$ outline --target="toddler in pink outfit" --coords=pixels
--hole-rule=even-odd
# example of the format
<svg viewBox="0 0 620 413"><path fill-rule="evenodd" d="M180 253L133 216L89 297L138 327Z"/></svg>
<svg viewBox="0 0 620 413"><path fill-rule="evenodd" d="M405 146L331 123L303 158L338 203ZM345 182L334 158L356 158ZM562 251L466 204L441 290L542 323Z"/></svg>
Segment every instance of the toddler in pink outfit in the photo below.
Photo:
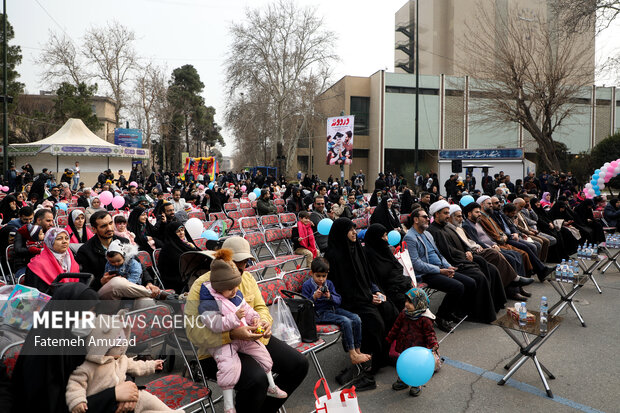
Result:
<svg viewBox="0 0 620 413"><path fill-rule="evenodd" d="M233 330L241 326L258 326L260 315L247 303L238 287L241 282L241 275L232 262L232 250L226 249L221 249L216 252L216 258L211 265L210 280L201 285L200 294L199 312L206 328L216 333L221 333ZM229 343L215 348L210 348L209 352L217 363L217 382L223 392L225 413L235 413L234 402L234 387L238 382L241 371L241 362L237 353L247 354L256 360L267 374L269 386L266 395L277 398L285 398L289 396L275 384L271 370L273 362L264 344L258 341L238 340L233 340Z"/></svg>

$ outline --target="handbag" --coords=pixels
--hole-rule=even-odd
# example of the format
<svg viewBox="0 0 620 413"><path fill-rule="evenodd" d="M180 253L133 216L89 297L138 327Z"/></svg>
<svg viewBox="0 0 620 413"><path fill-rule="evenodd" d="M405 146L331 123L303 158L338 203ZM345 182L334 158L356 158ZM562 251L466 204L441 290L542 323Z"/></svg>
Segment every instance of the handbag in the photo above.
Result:
<svg viewBox="0 0 620 413"><path fill-rule="evenodd" d="M361 413L361 409L359 408L358 401L355 391L355 386L337 392L331 393L327 384L324 378L320 378L314 386L315 406L316 413ZM317 395L317 391L321 385L322 382L326 395L320 397Z"/></svg>
<svg viewBox="0 0 620 413"><path fill-rule="evenodd" d="M402 245L397 247L394 255L398 262L402 265L403 269L403 275L410 277L413 283L414 287L417 287L417 282L415 273L410 256L407 250L406 244L402 242Z"/></svg>
<svg viewBox="0 0 620 413"><path fill-rule="evenodd" d="M299 293L288 290L281 290L280 292L285 302L288 306L298 328L300 333L302 342L311 343L317 341L318 337L316 329L316 321L315 316L314 303Z"/></svg>
<svg viewBox="0 0 620 413"><path fill-rule="evenodd" d="M294 319L288 306L281 297L276 297L270 311L273 319L272 330L272 335L285 342L290 346L295 347L301 342L301 336Z"/></svg>

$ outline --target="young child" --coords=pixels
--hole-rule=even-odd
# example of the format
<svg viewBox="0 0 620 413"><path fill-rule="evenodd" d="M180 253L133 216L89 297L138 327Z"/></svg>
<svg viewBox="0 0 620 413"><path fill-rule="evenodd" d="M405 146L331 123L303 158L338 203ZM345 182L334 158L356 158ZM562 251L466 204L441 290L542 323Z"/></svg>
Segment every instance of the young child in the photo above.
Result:
<svg viewBox="0 0 620 413"><path fill-rule="evenodd" d="M260 316L244 299L243 295L238 288L241 282L241 275L232 261L233 250L228 249L221 249L216 252L210 270L210 280L201 285L200 294L199 312L206 328L216 333L222 333L245 325L258 327ZM229 343L218 347L207 349L216 362L218 367L217 382L223 392L225 413L235 413L234 402L234 387L238 382L241 371L241 364L238 354L240 352L253 357L261 366L266 373L269 385L267 392L267 396L283 399L289 396L275 384L271 370L273 362L264 344L259 341L233 340Z"/></svg>
<svg viewBox="0 0 620 413"><path fill-rule="evenodd" d="M430 303L426 294L422 289L416 288L412 288L406 294L406 298L405 307L396 320L386 338L390 345L390 358L397 359L402 352L408 348L416 346L425 347L431 349L435 358L435 371L439 370L442 364L438 350L438 344L436 335L433 326L434 315L430 312L429 307ZM399 379L391 386L395 390L402 390L409 387ZM421 387L411 387L410 391L410 395L414 397L418 397L421 391Z"/></svg>
<svg viewBox="0 0 620 413"><path fill-rule="evenodd" d="M132 245L137 245L135 241L135 235L127 229L127 220L125 216L121 214L114 215L114 223L115 227L114 234L121 237L128 239Z"/></svg>
<svg viewBox="0 0 620 413"><path fill-rule="evenodd" d="M326 279L329 272L329 263L325 258L319 257L313 260L311 264L311 274L312 278L305 281L302 287L302 295L314 302L317 323L330 324L334 324L339 326L342 332L343 344L350 357L352 364L360 364L370 360L371 356L360 351L362 337L361 326L361 320L358 315L340 308L341 301L341 297L336 291L332 282Z"/></svg>
<svg viewBox="0 0 620 413"><path fill-rule="evenodd" d="M122 323L118 319L112 320L110 315L99 315L95 322L95 327L84 340L88 343L92 342L98 345L88 345L87 355L84 362L74 370L68 381L66 389L66 402L70 413L84 413L88 410L87 397L119 384L125 382L127 373L133 376L149 375L163 369L163 360L137 361L129 358L125 355L131 327L128 322L126 329L120 328ZM155 396L144 390L140 390L134 413L146 412L151 413L173 411ZM119 344L113 347L106 345L111 343ZM182 409L175 412L183 412ZM123 313L119 313L115 318Z"/></svg>
<svg viewBox="0 0 620 413"><path fill-rule="evenodd" d="M104 272L116 271L121 276L133 283L141 285L142 283L142 266L134 257L138 252L138 248L130 244L124 244L117 240L113 240L106 253L107 261Z"/></svg>
<svg viewBox="0 0 620 413"><path fill-rule="evenodd" d="M292 238L295 254L304 255L306 267L310 267L312 260L317 257L318 253L315 240L312 226L314 225L310 219L310 213L307 211L299 211L299 220L296 226L292 228Z"/></svg>

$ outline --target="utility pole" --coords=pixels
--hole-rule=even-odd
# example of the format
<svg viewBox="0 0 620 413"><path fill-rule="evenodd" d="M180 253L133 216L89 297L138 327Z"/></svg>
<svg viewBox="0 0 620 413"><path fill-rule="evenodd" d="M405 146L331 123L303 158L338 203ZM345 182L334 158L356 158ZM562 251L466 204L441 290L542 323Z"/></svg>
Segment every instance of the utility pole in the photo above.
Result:
<svg viewBox="0 0 620 413"><path fill-rule="evenodd" d="M340 191L341 189L341 192L344 187L344 163L341 163L340 166ZM345 112L346 111L342 110L340 115L343 116L345 116Z"/></svg>
<svg viewBox="0 0 620 413"><path fill-rule="evenodd" d="M414 159L415 171L418 171L418 166L419 136L419 1L421 0L416 0L415 31L416 29L415 40L415 45L416 49L415 54L415 74L416 78L415 103L415 136Z"/></svg>
<svg viewBox="0 0 620 413"><path fill-rule="evenodd" d="M5 177L9 169L8 166L8 106L7 85L8 79L7 72L8 68L7 51L7 23L6 0L3 0L3 124L4 128L3 135L3 174Z"/></svg>

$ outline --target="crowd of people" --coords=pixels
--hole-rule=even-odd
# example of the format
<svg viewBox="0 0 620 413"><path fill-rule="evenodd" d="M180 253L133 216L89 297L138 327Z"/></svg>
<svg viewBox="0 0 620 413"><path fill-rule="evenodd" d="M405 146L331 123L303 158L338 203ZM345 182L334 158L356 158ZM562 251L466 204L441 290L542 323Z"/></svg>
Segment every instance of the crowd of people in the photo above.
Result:
<svg viewBox="0 0 620 413"><path fill-rule="evenodd" d="M156 300L176 299L183 293L186 299L185 314L196 318L219 313L217 328L188 328L187 335L197 348L206 374L218 380L225 392L226 412L277 411L304 379L309 364L299 353L271 334L272 319L247 265L255 260L247 240L237 236L226 237L213 267L190 285L179 269L181 254L200 250L184 226L190 212L222 213L226 203L261 189L254 206L258 216L290 212L298 216L290 241L296 254L303 255L312 275L302 290L315 304L318 321L338 324L343 332L343 345L352 363L367 366L361 369L345 368L336 378L342 385L354 379L358 391L376 388L374 373L392 362L407 346L424 345L439 355L433 326L448 333L465 317L472 322L491 323L510 300L526 301L532 294L525 289L537 278L541 283L555 268L551 265L567 258L585 243L597 244L605 240L604 227L620 227L619 199L583 198L571 173L532 174L514 183L504 173L484 177L479 190L473 177L450 176L441 194L436 174L415 175L411 187L403 175L380 173L372 186L361 170L343 183L299 173L295 183L271 175L222 172L211 182L173 173L154 172L146 177L134 169L126 179L123 172L102 171L95 186L87 187L79 180L79 162L74 169L65 171L59 185L46 168L36 176L28 164L18 173L9 173L9 191L0 202L0 251L13 244L14 256L2 258L4 267L10 266L21 283L52 295L52 302L87 297L94 300L133 300L135 309L150 305ZM19 399L15 411L66 412L82 411L83 404L66 405L64 391L72 372L85 358L20 356L13 380ZM137 389L130 380L88 396L88 411L129 411L137 401ZM416 280L403 276L403 268L388 243L388 232L397 231L415 269ZM150 255L160 249L158 266L165 291L154 280L154 274L139 263L136 255L142 250ZM56 280L61 273L88 273L94 276L90 286L76 286L76 278ZM124 196L124 204L120 211L99 199L105 190ZM433 315L422 286L445 293ZM328 235L317 232L318 223L328 217L334 222ZM35 379L43 383L45 377L50 378L45 391L29 384ZM395 381L394 390L408 387L401 382ZM420 388L411 388L411 396L419 395ZM233 389L244 394L234 401ZM361 231L355 223L367 223Z"/></svg>

